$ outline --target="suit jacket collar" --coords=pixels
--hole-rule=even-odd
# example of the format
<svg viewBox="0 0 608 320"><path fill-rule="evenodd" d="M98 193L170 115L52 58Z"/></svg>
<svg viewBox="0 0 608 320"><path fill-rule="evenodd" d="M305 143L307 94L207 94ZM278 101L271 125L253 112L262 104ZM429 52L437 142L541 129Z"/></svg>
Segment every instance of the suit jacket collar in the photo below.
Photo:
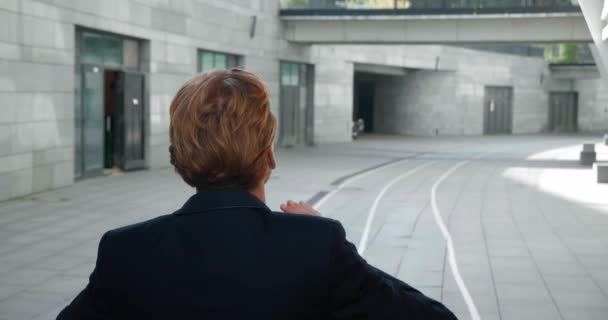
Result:
<svg viewBox="0 0 608 320"><path fill-rule="evenodd" d="M210 190L198 192L189 198L182 208L175 212L175 214L192 214L216 210L220 210L244 208L261 209L270 212L271 210L267 207L265 203L247 191L236 189L220 189L216 190Z"/></svg>

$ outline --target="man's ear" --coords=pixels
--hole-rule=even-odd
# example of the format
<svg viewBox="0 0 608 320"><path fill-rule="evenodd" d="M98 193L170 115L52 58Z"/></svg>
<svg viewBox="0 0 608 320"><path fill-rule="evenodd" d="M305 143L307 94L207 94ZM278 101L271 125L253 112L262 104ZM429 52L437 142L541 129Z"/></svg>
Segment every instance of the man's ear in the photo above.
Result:
<svg viewBox="0 0 608 320"><path fill-rule="evenodd" d="M270 169L273 170L276 168L276 161L273 147L270 147L267 152L268 162Z"/></svg>

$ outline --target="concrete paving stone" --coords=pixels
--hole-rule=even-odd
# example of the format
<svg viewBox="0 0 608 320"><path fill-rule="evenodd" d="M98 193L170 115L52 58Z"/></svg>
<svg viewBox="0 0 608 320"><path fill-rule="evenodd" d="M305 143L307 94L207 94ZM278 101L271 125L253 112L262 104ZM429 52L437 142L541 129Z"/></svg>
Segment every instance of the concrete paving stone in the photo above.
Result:
<svg viewBox="0 0 608 320"><path fill-rule="evenodd" d="M592 255L577 255L577 257L581 264L585 267L589 269L608 269L608 260L605 255L599 255L596 254Z"/></svg>
<svg viewBox="0 0 608 320"><path fill-rule="evenodd" d="M0 318L11 319L30 319L34 317L43 312L41 306L38 304L33 304L33 301L24 300L21 296L16 296L0 301ZM51 307L50 304L45 307Z"/></svg>
<svg viewBox="0 0 608 320"><path fill-rule="evenodd" d="M39 234L34 231L30 230L25 230L23 231L16 231L10 232L11 235L5 240L6 244L12 246L16 245L17 246L24 246L33 244L43 240L49 237L49 235Z"/></svg>
<svg viewBox="0 0 608 320"><path fill-rule="evenodd" d="M531 255L526 247L516 246L514 247L505 247L492 249L490 252L490 256L494 258L502 257L519 258L528 257Z"/></svg>
<svg viewBox="0 0 608 320"><path fill-rule="evenodd" d="M1 273L0 274L0 284L5 284L17 286L34 286L39 284L59 274L57 271L35 269L31 268L20 268L17 270Z"/></svg>
<svg viewBox="0 0 608 320"><path fill-rule="evenodd" d="M39 316L40 314L49 313L49 310L55 310L60 306L65 306L72 299L56 294L50 294L46 292L41 292L33 290L25 291L0 303L0 315L2 313L4 306L11 319L30 319ZM56 314L50 318L56 317ZM27 302L31 305L28 307Z"/></svg>
<svg viewBox="0 0 608 320"><path fill-rule="evenodd" d="M587 268L587 272L588 271L590 276L594 278L597 281L608 281L608 268L604 267L601 267L597 268Z"/></svg>
<svg viewBox="0 0 608 320"><path fill-rule="evenodd" d="M553 304L548 304L542 305L537 303L533 304L528 303L524 302L507 304L501 303L500 309L501 319L504 320L552 320L561 319L560 313Z"/></svg>
<svg viewBox="0 0 608 320"><path fill-rule="evenodd" d="M10 252L5 253L0 257L0 261L7 265L16 266L21 266L33 262L51 254L43 251L37 250L32 250L32 246L23 246L25 247L20 247Z"/></svg>
<svg viewBox="0 0 608 320"><path fill-rule="evenodd" d="M535 270L517 270L502 269L498 270L494 270L494 279L495 283L527 284L539 284L543 282L541 275Z"/></svg>
<svg viewBox="0 0 608 320"><path fill-rule="evenodd" d="M494 294L495 290L494 285L491 278L481 278L483 279L466 277L462 280L464 280L466 286L469 292L478 294L482 295L489 294ZM460 290L453 278L450 271L446 271L444 282L443 289L445 293L453 293L460 292Z"/></svg>
<svg viewBox="0 0 608 320"><path fill-rule="evenodd" d="M582 276L586 275L587 271L578 263L563 263L547 262L542 260L537 262L538 266L543 276L550 275L560 275L565 277Z"/></svg>
<svg viewBox="0 0 608 320"><path fill-rule="evenodd" d="M528 257L491 257L490 260L491 265L494 270L511 270L518 271L522 270L525 271L536 270L536 266L534 260Z"/></svg>
<svg viewBox="0 0 608 320"><path fill-rule="evenodd" d="M549 291L543 284L531 285L522 284L504 283L496 283L496 290L499 301L504 302L520 301L537 302L543 302L547 303L551 302L551 296Z"/></svg>
<svg viewBox="0 0 608 320"><path fill-rule="evenodd" d="M552 291L552 295L555 300L557 304L560 308L579 308L596 309L603 310L608 313L608 297L603 294L599 294L596 292L581 292L559 291Z"/></svg>
<svg viewBox="0 0 608 320"><path fill-rule="evenodd" d="M55 319L60 312L64 309L67 304L68 303L64 303L62 304L58 304L50 307L46 309L36 316L35 316L30 320L42 320Z"/></svg>
<svg viewBox="0 0 608 320"><path fill-rule="evenodd" d="M403 280L411 285L415 287L435 287L442 286L443 280L443 271L437 271L415 270L405 269L401 268L397 274L398 278Z"/></svg>
<svg viewBox="0 0 608 320"><path fill-rule="evenodd" d="M607 312L605 310L601 310L584 308L560 308L560 312L562 315L564 320L605 320Z"/></svg>
<svg viewBox="0 0 608 320"><path fill-rule="evenodd" d="M543 276L548 288L552 292L558 292L587 293L602 294L601 289L594 279L589 276L585 276L569 277L558 275L547 275Z"/></svg>
<svg viewBox="0 0 608 320"><path fill-rule="evenodd" d="M488 294L472 294L473 299L476 307L481 314L487 314L485 313L495 314L499 312L496 297L492 292ZM443 302L447 305L454 305L456 310L468 310L462 298L462 294L459 290L458 292L443 292Z"/></svg>
<svg viewBox="0 0 608 320"><path fill-rule="evenodd" d="M0 301L2 301L25 290L28 287L24 286L12 285L3 284L1 285L0 286Z"/></svg>
<svg viewBox="0 0 608 320"><path fill-rule="evenodd" d="M84 256L64 255L54 255L37 260L34 263L33 268L48 270L61 271L65 271L81 265L82 263L90 261L88 257Z"/></svg>
<svg viewBox="0 0 608 320"><path fill-rule="evenodd" d="M88 278L91 274L94 269L96 261L96 259L94 258L67 270L63 271L61 274L68 277L81 278Z"/></svg>
<svg viewBox="0 0 608 320"><path fill-rule="evenodd" d="M61 274L49 279L39 284L35 288L35 290L41 293L53 293L61 295L65 297L73 297L75 293L79 292L87 285L88 281L88 277L76 277L68 276Z"/></svg>

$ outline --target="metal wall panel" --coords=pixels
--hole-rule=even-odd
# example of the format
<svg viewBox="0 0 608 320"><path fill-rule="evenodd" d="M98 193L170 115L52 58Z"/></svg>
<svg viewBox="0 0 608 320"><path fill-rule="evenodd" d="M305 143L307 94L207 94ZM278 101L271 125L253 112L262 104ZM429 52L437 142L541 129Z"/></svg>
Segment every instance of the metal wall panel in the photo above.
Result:
<svg viewBox="0 0 608 320"><path fill-rule="evenodd" d="M512 109L513 111L512 104L513 88L510 87L485 86L484 109L484 134L512 134Z"/></svg>
<svg viewBox="0 0 608 320"><path fill-rule="evenodd" d="M129 170L145 168L145 142L144 138L145 134L144 119L145 119L144 100L144 75L130 72L125 73L121 72L120 93L122 96L119 111L116 115L118 119L117 122L118 126L116 134L117 144L117 150L120 156L119 164L123 170Z"/></svg>
<svg viewBox="0 0 608 320"><path fill-rule="evenodd" d="M578 94L575 92L551 92L549 100L549 113L548 130L552 132L576 132L578 128Z"/></svg>
<svg viewBox="0 0 608 320"><path fill-rule="evenodd" d="M313 144L312 138L313 132L311 128L313 124L314 116L312 109L312 92L313 68L305 64L284 62L281 65L280 111L279 136L279 144L282 146L292 146L300 144Z"/></svg>

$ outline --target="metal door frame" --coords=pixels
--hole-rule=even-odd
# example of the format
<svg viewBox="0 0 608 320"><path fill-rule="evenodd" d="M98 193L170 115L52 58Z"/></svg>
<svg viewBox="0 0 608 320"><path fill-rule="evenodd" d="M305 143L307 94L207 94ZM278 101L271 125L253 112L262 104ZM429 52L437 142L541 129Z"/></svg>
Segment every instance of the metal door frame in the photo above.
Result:
<svg viewBox="0 0 608 320"><path fill-rule="evenodd" d="M574 133L579 131L578 125L579 111L579 104L578 106L579 99L579 95L578 91L549 91L548 108L548 116L547 129L549 132ZM573 131L555 131L554 123L552 123L554 108L553 109L552 98L553 94L572 94L574 99L574 105L573 103L574 112L573 125L574 123Z"/></svg>
<svg viewBox="0 0 608 320"><path fill-rule="evenodd" d="M118 137L125 140L121 150L122 156L121 162L122 170L128 171L146 168L146 144L148 139L146 137L146 117L147 113L146 102L146 74L139 71L121 70L117 72L121 72L125 77L128 74L140 76L142 81L141 86L141 113L142 117L141 121L142 141L142 154L143 158L138 160L127 160L126 157L127 149L126 136ZM123 112L126 107L125 103L127 98L125 94L122 101L123 105ZM126 83L123 87L123 95L126 90ZM126 130L121 134L126 135Z"/></svg>
<svg viewBox="0 0 608 320"><path fill-rule="evenodd" d="M107 71L127 73L141 75L143 79L142 90L142 111L143 117L142 122L143 153L144 159L139 162L137 169L143 169L147 168L147 163L148 159L147 154L147 144L148 127L147 122L149 118L149 110L146 106L148 93L147 88L147 73L137 70L116 66L106 66L102 64L79 63L80 75L80 79L77 92L79 104L80 118L75 120L80 122L80 132L74 133L80 135L80 144L81 142L79 159L74 159L75 162L79 160L82 170L81 175L74 178L78 179L92 177L102 175L105 168L99 170L89 171L85 171L85 166L84 147L85 143L84 136L84 124L85 120L83 112L84 100L83 87L85 79L83 75L86 69L89 68L97 67L105 80L105 72ZM103 96L105 100L105 87L103 87ZM105 156L105 141L104 139L103 150ZM130 170L125 166L125 170ZM124 149L120 151L124 153ZM105 128L105 123L103 125Z"/></svg>
<svg viewBox="0 0 608 320"><path fill-rule="evenodd" d="M304 62L285 60L279 60L279 106L278 110L279 114L279 136L277 140L279 146L286 147L291 147L297 145L298 135L303 133L303 136L299 137L304 143L306 145L314 145L314 65ZM285 138L285 128L282 120L285 115L283 114L284 110L282 103L283 101L283 94L282 73L283 64L296 64L299 68L303 67L306 68L306 75L305 79L301 79L301 70L299 70L299 81L306 80L306 98L305 96L306 105L303 113L298 116L304 117L304 123L305 127L301 132L297 132L293 142L286 143ZM297 94L296 100L299 105L300 95L301 83L296 86L291 86L296 88ZM299 106L294 106L294 112L300 112ZM294 120L294 127L296 124Z"/></svg>
<svg viewBox="0 0 608 320"><path fill-rule="evenodd" d="M150 134L149 130L150 110L145 104L149 98L150 93L149 82L149 66L145 64L150 48L150 43L149 39L139 38L124 34L98 29L88 27L76 24L74 33L75 37L75 76L76 76L74 101L75 103L75 113L78 112L82 113L83 101L82 87L84 79L77 79L82 78L83 72L88 67L96 67L100 68L100 72L113 71L128 73L135 73L142 74L144 78L143 92L143 96L142 100L144 109L143 129L144 135L144 161L146 164L141 168L147 168L147 164L150 158L149 153L151 148L147 144ZM127 67L123 64L118 65L99 63L94 64L82 62L81 51L82 49L81 36L83 32L90 32L102 35L108 35L117 37L123 40L133 40L139 42L138 63L138 68ZM75 144L74 159L74 163L79 162L82 168L79 176L75 170L75 180L78 180L94 176L98 176L103 174L103 169L98 172L86 172L84 169L84 149L78 154L78 149ZM75 135L79 135L81 139L80 144L84 146L82 125L84 121L84 117L81 113L80 119L75 119L74 126L79 121L81 128L80 132L75 132Z"/></svg>
<svg viewBox="0 0 608 320"><path fill-rule="evenodd" d="M78 93L79 107L79 112L80 118L75 120L80 122L80 132L76 133L80 135L80 147L79 145L80 154L75 161L79 160L81 170L79 178L84 178L98 176L103 174L104 167L102 158L102 168L98 170L86 170L85 144L85 132L84 95L84 85L86 80L84 74L88 68L99 68L99 72L102 76L102 81L105 81L105 73L106 69L101 65L95 64L88 64L80 63L80 77ZM105 157L105 136L102 134L104 140L101 146L103 149L103 153ZM105 87L106 86L102 85L102 99L104 100ZM105 123L102 123L102 128L105 128ZM103 106L103 100L102 101Z"/></svg>
<svg viewBox="0 0 608 320"><path fill-rule="evenodd" d="M483 112L483 134L486 135L509 134L513 134L513 106L514 90L513 86L484 85ZM508 89L509 93L509 98L508 115L509 119L508 128L508 132L489 132L489 110L487 107L487 103L489 102L488 89L492 90L495 89Z"/></svg>

